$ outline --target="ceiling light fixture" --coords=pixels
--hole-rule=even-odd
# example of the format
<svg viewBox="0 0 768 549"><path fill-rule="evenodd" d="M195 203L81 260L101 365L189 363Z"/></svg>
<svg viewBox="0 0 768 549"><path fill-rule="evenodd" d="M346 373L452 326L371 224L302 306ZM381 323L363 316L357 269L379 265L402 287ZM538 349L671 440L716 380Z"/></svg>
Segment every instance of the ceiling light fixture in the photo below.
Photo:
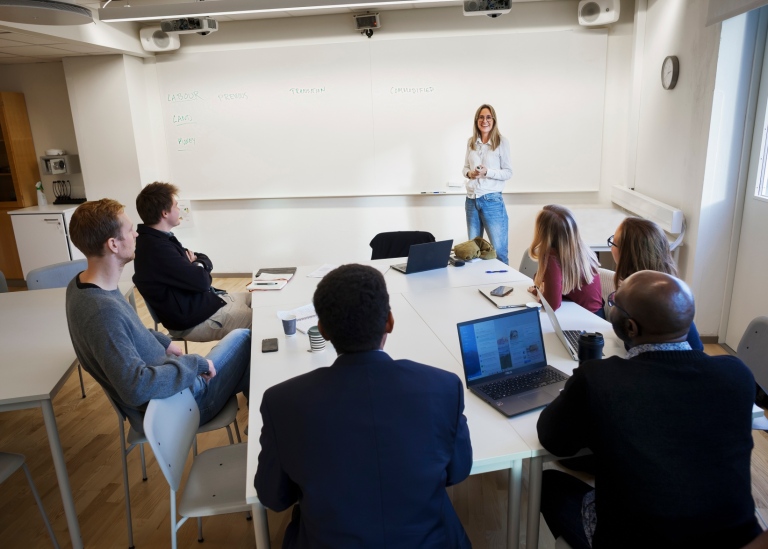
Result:
<svg viewBox="0 0 768 549"><path fill-rule="evenodd" d="M89 9L63 1L45 0L0 0L0 21L15 23L43 25L80 25L94 22Z"/></svg>
<svg viewBox="0 0 768 549"><path fill-rule="evenodd" d="M239 15L244 14L349 8L369 8L380 6L400 5L426 3L456 3L453 0L289 0L219 0L208 2L197 1L159 5L148 5L119 8L98 9L99 20L105 22L146 21L186 17Z"/></svg>

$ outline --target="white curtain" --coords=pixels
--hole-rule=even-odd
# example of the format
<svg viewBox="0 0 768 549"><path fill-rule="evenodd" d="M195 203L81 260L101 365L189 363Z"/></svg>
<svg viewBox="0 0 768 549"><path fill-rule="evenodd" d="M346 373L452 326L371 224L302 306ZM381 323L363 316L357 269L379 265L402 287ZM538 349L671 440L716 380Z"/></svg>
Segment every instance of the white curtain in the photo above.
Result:
<svg viewBox="0 0 768 549"><path fill-rule="evenodd" d="M706 27L739 15L768 4L768 0L709 0L707 19Z"/></svg>

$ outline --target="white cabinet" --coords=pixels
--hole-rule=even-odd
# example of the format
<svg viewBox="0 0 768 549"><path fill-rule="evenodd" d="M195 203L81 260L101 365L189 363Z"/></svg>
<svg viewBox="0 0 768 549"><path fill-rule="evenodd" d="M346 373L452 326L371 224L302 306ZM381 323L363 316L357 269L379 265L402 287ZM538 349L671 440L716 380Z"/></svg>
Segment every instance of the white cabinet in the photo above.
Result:
<svg viewBox="0 0 768 549"><path fill-rule="evenodd" d="M23 274L26 280L28 272L34 269L56 263L84 258L83 254L72 244L69 238L69 222L76 206L61 206L52 205L42 207L38 206L16 210L10 212Z"/></svg>

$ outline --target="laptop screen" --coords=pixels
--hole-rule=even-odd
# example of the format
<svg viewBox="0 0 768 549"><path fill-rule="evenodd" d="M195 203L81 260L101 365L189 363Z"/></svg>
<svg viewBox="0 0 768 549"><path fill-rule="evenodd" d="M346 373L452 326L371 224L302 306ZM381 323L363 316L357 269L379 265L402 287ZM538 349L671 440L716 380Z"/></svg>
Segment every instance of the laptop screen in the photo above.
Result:
<svg viewBox="0 0 768 549"><path fill-rule="evenodd" d="M457 325L466 380L468 385L480 381L488 381L508 375L539 367L545 367L547 363L542 336L538 309L525 309L494 316L461 323Z"/></svg>

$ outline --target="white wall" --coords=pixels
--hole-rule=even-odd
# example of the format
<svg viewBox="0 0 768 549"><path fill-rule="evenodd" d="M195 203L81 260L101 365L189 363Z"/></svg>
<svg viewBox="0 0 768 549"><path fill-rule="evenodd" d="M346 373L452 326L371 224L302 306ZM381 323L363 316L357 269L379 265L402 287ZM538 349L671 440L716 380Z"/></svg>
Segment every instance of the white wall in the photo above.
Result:
<svg viewBox="0 0 768 549"><path fill-rule="evenodd" d="M712 246L706 259L697 255L699 244L699 231L702 220L702 201L707 149L721 25L705 27L707 4L698 0L649 0L642 73L642 91L640 101L640 120L637 137L637 162L634 188L639 192L683 210L688 224L688 230L679 260L680 274L691 285L697 300L697 326L702 335L717 335L723 287L713 287L714 281L702 275L727 262L728 250ZM677 55L680 61L680 76L675 90L663 90L660 80L661 64L667 55ZM706 217L709 230L730 232L730 223Z"/></svg>
<svg viewBox="0 0 768 549"><path fill-rule="evenodd" d="M369 240L380 231L418 229L431 231L438 238L466 239L462 198L451 196L374 198L242 200L193 202L195 226L177 230L178 237L190 248L211 254L217 272L249 272L254 266L276 264L301 264L361 260L370 257ZM120 181L137 176L137 180L119 187L124 194L136 193L136 185L169 178L165 160L159 152L163 150L162 127L153 98L158 98L153 62L146 62L144 76L131 69L118 71L117 84L126 88L110 95L110 103L117 112L108 120L98 97L113 78L98 60L79 58L71 69L65 64L73 104L92 105L81 113L87 119L78 124L74 106L77 130L102 137L123 129L128 117L133 119L127 133L135 132L127 151L94 143L94 154L82 154L92 171L85 174L89 199L117 193L116 185L104 179L115 165L134 164L121 171ZM628 102L626 93L631 49L632 15L631 2L621 21L610 30L603 160L601 168L604 178L600 192L582 193L532 194L507 197L510 220L510 257L514 266L532 238L533 219L541 205L552 202L572 204L608 204L610 186L621 182ZM516 16L493 19L463 17L456 8L386 12L384 27L373 39L402 39L411 36L450 36L496 31L573 28L577 27L574 2L544 2L516 5ZM185 52L341 41L368 40L351 30L349 16L330 16L222 23L221 31L207 37L192 35L182 38ZM136 98L142 85L146 91L147 103ZM147 131L156 159L147 152ZM517 131L500 121L500 128L507 133ZM503 71L503 61L487 63ZM130 107L115 104L130 99ZM174 181L183 191L185 182Z"/></svg>
<svg viewBox="0 0 768 549"><path fill-rule="evenodd" d="M78 154L78 149L63 68L61 62L23 65L3 65L0 71L0 90L24 93L36 153L38 157L45 155L46 149L62 149L71 154ZM72 185L72 197L85 197L82 174L58 175L45 175L41 173L41 177L48 202L52 203L54 199L52 181L61 179L69 180Z"/></svg>

